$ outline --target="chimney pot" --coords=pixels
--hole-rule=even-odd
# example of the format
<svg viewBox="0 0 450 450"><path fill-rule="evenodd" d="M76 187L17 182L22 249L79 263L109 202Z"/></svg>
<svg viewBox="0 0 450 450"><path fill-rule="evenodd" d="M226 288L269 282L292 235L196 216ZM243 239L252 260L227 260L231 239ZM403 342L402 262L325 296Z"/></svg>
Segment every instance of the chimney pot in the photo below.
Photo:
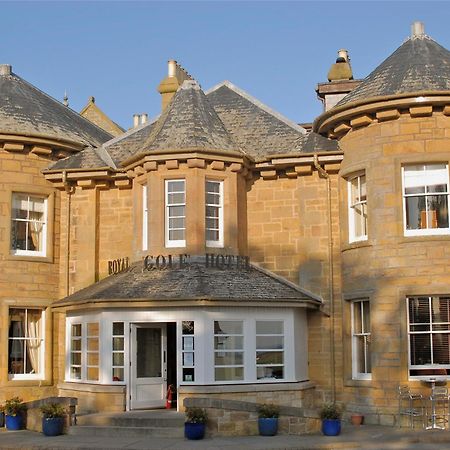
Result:
<svg viewBox="0 0 450 450"><path fill-rule="evenodd" d="M412 38L425 36L424 35L425 33L424 30L424 26L423 22L417 21L413 23L411 27L411 36Z"/></svg>
<svg viewBox="0 0 450 450"><path fill-rule="evenodd" d="M143 113L142 115L141 113L141 122L140 120L141 124L142 124L146 123L148 119L148 115L147 113Z"/></svg>
<svg viewBox="0 0 450 450"><path fill-rule="evenodd" d="M12 66L8 64L0 64L0 75L3 76L11 75L12 71Z"/></svg>
<svg viewBox="0 0 450 450"><path fill-rule="evenodd" d="M133 114L133 126L135 129L138 125L139 126L140 117L139 114Z"/></svg>
<svg viewBox="0 0 450 450"><path fill-rule="evenodd" d="M338 58L342 58L345 59L346 62L349 62L348 53L349 52L345 49L342 49L338 51Z"/></svg>
<svg viewBox="0 0 450 450"><path fill-rule="evenodd" d="M174 60L169 60L168 63L168 77L176 77L176 68L177 62Z"/></svg>

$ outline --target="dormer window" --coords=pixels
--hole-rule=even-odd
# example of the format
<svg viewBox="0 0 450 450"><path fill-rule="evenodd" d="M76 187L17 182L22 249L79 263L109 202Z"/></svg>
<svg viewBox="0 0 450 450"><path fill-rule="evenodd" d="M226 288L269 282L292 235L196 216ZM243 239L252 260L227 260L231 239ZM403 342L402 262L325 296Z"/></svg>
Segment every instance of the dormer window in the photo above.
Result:
<svg viewBox="0 0 450 450"><path fill-rule="evenodd" d="M205 187L205 224L206 246L211 247L223 247L223 188L223 181L206 180Z"/></svg>
<svg viewBox="0 0 450 450"><path fill-rule="evenodd" d="M448 167L446 164L421 164L417 165L410 165L403 167L403 190L404 210L405 236L441 234L448 234L450 231L449 224L448 201L449 194Z"/></svg>
<svg viewBox="0 0 450 450"><path fill-rule="evenodd" d="M181 179L175 180L166 180L165 185L166 199L166 203L165 207L166 211L165 223L166 247L186 247L186 241L185 237L186 229L186 191L185 180Z"/></svg>

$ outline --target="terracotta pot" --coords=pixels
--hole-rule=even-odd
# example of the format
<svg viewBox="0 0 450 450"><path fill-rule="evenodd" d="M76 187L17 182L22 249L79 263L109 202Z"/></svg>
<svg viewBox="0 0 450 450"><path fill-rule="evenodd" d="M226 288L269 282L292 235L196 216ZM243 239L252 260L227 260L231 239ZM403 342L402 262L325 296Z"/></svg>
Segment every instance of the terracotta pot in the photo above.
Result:
<svg viewBox="0 0 450 450"><path fill-rule="evenodd" d="M351 423L356 426L362 425L364 417L363 415L355 414L351 416Z"/></svg>

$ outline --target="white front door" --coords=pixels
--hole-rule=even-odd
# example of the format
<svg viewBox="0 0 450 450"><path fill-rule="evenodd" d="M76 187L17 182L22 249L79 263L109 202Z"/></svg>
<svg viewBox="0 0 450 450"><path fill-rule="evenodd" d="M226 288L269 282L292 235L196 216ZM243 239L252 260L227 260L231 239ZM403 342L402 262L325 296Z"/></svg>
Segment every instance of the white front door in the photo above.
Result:
<svg viewBox="0 0 450 450"><path fill-rule="evenodd" d="M141 324L131 324L131 350L130 354L131 358L130 373L130 409L156 408L164 406L167 386L166 342L166 324L157 324L143 323Z"/></svg>

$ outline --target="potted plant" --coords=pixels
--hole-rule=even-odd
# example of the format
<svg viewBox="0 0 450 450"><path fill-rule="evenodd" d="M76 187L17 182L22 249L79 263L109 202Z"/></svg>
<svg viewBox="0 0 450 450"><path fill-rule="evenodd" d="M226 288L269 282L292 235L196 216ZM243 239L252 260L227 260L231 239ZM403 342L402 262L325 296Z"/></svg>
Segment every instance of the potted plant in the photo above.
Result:
<svg viewBox="0 0 450 450"><path fill-rule="evenodd" d="M9 430L20 430L23 426L23 413L26 409L26 406L23 402L21 398L16 396L10 399L6 400L4 410L6 417L6 428Z"/></svg>
<svg viewBox="0 0 450 450"><path fill-rule="evenodd" d="M341 422L342 412L340 407L334 403L326 403L320 411L320 417L322 420L322 434L329 436L336 436L340 434L341 428Z"/></svg>
<svg viewBox="0 0 450 450"><path fill-rule="evenodd" d="M66 410L61 404L57 403L47 403L40 407L40 409L43 415L42 422L42 431L44 435L49 436L57 436L62 434L64 425L64 418L66 414Z"/></svg>
<svg viewBox="0 0 450 450"><path fill-rule="evenodd" d="M263 404L258 406L258 424L259 434L263 436L273 436L277 434L278 427L279 407L275 405L271 404Z"/></svg>
<svg viewBox="0 0 450 450"><path fill-rule="evenodd" d="M5 426L5 422L4 405L0 405L0 427L4 427Z"/></svg>
<svg viewBox="0 0 450 450"><path fill-rule="evenodd" d="M355 413L351 415L351 423L356 426L358 426L362 424L364 419L364 417L363 415L358 413Z"/></svg>
<svg viewBox="0 0 450 450"><path fill-rule="evenodd" d="M207 419L207 413L205 409L194 407L187 407L186 410L185 433L185 437L188 439L193 440L203 439L205 434L205 430Z"/></svg>

